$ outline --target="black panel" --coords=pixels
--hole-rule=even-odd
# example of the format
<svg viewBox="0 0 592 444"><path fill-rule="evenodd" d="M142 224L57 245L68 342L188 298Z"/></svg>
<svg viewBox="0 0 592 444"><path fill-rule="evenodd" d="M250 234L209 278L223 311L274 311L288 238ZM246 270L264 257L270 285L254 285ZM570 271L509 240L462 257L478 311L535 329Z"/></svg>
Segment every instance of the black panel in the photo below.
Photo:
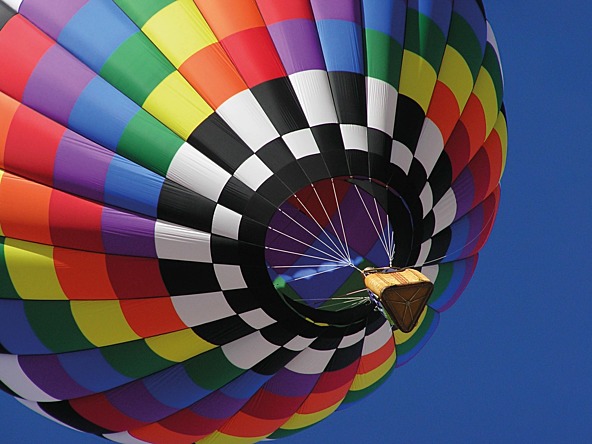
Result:
<svg viewBox="0 0 592 444"><path fill-rule="evenodd" d="M363 75L350 72L329 72L328 75L339 123L344 124L353 124L363 126L367 126L367 114L366 97L365 76Z"/></svg>
<svg viewBox="0 0 592 444"><path fill-rule="evenodd" d="M343 142L341 131L339 126L334 124L328 124L326 125L321 125L311 128L314 138L317 143L326 165L332 177L350 175L350 171L345 156L345 148Z"/></svg>
<svg viewBox="0 0 592 444"><path fill-rule="evenodd" d="M408 180L417 191L419 195L423 190L427 181L427 174L423 166L420 161L413 157L408 175Z"/></svg>
<svg viewBox="0 0 592 444"><path fill-rule="evenodd" d="M361 354L363 345L363 341L361 341L347 348L337 349L331 360L325 370L326 371L337 371L347 367L357 360Z"/></svg>
<svg viewBox="0 0 592 444"><path fill-rule="evenodd" d="M276 173L276 175L286 186L290 191L291 189L291 194L296 194L300 190L310 184L312 179L301 169L301 165L295 161L293 164L289 164L281 170Z"/></svg>
<svg viewBox="0 0 592 444"><path fill-rule="evenodd" d="M446 228L433 237L430 252L427 258L426 262L439 261L445 257L447 251L450 244L452 233L450 228Z"/></svg>
<svg viewBox="0 0 592 444"><path fill-rule="evenodd" d="M315 350L325 350L329 351L334 350L338 347L342 340L342 336L335 337L336 336L323 335L314 340L314 341L309 347ZM344 331L341 331L341 333L343 336Z"/></svg>
<svg viewBox="0 0 592 444"><path fill-rule="evenodd" d="M308 127L308 122L299 104L298 99L288 77L282 77L262 83L252 88L251 91L258 101L280 135L284 135Z"/></svg>
<svg viewBox="0 0 592 444"><path fill-rule="evenodd" d="M277 208L279 206L290 196L293 194L293 191L287 188L283 182L281 181L279 177L272 175L257 189L257 193L263 197L273 206Z"/></svg>
<svg viewBox="0 0 592 444"><path fill-rule="evenodd" d="M298 162L302 169L307 175L311 183L313 183L321 180L330 177L328 169L322 156L320 155L312 155L299 159Z"/></svg>
<svg viewBox="0 0 592 444"><path fill-rule="evenodd" d="M346 153L347 161L350 168L350 175L357 177L361 177L365 178L370 177L369 164L368 154L365 152L357 150L347 150Z"/></svg>
<svg viewBox="0 0 592 444"><path fill-rule="evenodd" d="M402 143L414 153L417 145L425 117L423 109L413 100L401 94L398 97L396 113L396 118L393 138Z"/></svg>
<svg viewBox="0 0 592 444"><path fill-rule="evenodd" d="M16 397L18 397L18 395L9 388L5 384L0 381L0 390L6 393L11 396Z"/></svg>
<svg viewBox="0 0 592 444"><path fill-rule="evenodd" d="M432 189L433 201L435 203L439 201L452 185L452 167L448 156L444 151L437 161L432 172L429 177L428 180Z"/></svg>
<svg viewBox="0 0 592 444"><path fill-rule="evenodd" d="M254 310L260 307L260 302L257 297L256 293L249 289L238 289L236 290L225 290L224 295L226 300L233 310L237 313L242 313Z"/></svg>
<svg viewBox="0 0 592 444"><path fill-rule="evenodd" d="M0 2L0 30L4 27L9 20L15 15L15 13L11 8L4 4L5 3Z"/></svg>
<svg viewBox="0 0 592 444"><path fill-rule="evenodd" d="M279 346L283 346L296 337L297 333L291 330L288 330L279 324L275 323L259 331L265 339L269 342Z"/></svg>
<svg viewBox="0 0 592 444"><path fill-rule="evenodd" d="M258 194L254 194L249 201L247 206L243 209L242 214L247 217L266 225L276 211L276 207L265 198ZM286 191L284 191L274 196L268 196L273 198L280 204L283 200L282 196L286 196ZM264 189L263 192L269 193L273 193L274 190ZM280 182L281 189L287 190L283 186Z"/></svg>
<svg viewBox="0 0 592 444"><path fill-rule="evenodd" d="M423 227L421 240L420 242L422 243L429 239L432 235L434 231L435 227L435 215L433 211L430 211L426 216L423 221L422 225Z"/></svg>
<svg viewBox="0 0 592 444"><path fill-rule="evenodd" d="M223 345L244 337L251 334L256 331L256 330L243 321L239 316L233 316L191 328L196 334L205 340L215 345Z"/></svg>
<svg viewBox="0 0 592 444"><path fill-rule="evenodd" d="M370 336L380 328L384 324L385 320L384 316L378 311L374 311L368 316L368 320L365 331L365 336Z"/></svg>
<svg viewBox="0 0 592 444"><path fill-rule="evenodd" d="M103 428L85 419L76 412L67 401L60 401L58 402L54 402L40 403L38 404L41 409L52 417L63 423L83 432L99 435L113 433L117 431Z"/></svg>
<svg viewBox="0 0 592 444"><path fill-rule="evenodd" d="M232 129L223 120L220 116L214 113L201 123L188 138L189 143L228 172L233 173L246 159L252 155L252 151Z"/></svg>
<svg viewBox="0 0 592 444"><path fill-rule="evenodd" d="M237 265L240 263L239 248L239 241L232 239L216 235L211 235L211 246L212 262L218 264L233 264Z"/></svg>
<svg viewBox="0 0 592 444"><path fill-rule="evenodd" d="M273 375L282 369L292 360L298 355L298 352L289 350L287 349L281 348L254 366L252 370L262 375Z"/></svg>
<svg viewBox="0 0 592 444"><path fill-rule="evenodd" d="M212 201L187 189L180 185L165 179L159 198L157 214L159 219L164 220L188 227L193 228L207 232L211 232L212 221L216 204Z"/></svg>
<svg viewBox="0 0 592 444"><path fill-rule="evenodd" d="M309 179L301 169L294 156L282 139L276 139L267 144L258 151L257 155L274 173L279 180L290 190L290 194L296 193L301 188L309 183Z"/></svg>
<svg viewBox="0 0 592 444"><path fill-rule="evenodd" d="M243 217L240 224L239 229L239 238L242 242L247 243L262 245L264 244L267 231L267 224L262 224L252 220L248 218Z"/></svg>
<svg viewBox="0 0 592 444"><path fill-rule="evenodd" d="M160 271L164 282L169 294L174 295L184 295L213 292L220 290L212 264L200 263L186 261L166 260L159 260Z"/></svg>
<svg viewBox="0 0 592 444"><path fill-rule="evenodd" d="M256 193L235 177L231 177L225 186L218 200L221 205L233 210L242 215L249 202Z"/></svg>

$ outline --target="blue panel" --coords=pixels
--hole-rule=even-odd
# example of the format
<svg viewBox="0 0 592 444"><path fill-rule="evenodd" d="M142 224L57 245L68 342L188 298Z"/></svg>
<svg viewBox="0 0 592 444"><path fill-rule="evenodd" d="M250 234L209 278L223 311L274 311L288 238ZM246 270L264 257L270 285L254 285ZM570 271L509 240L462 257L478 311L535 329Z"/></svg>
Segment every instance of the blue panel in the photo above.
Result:
<svg viewBox="0 0 592 444"><path fill-rule="evenodd" d="M360 74L365 74L364 66L363 45L361 27L357 24L352 22L339 20L319 20L317 26L328 72L333 71L352 72Z"/></svg>
<svg viewBox="0 0 592 444"><path fill-rule="evenodd" d="M93 70L98 73L106 61L119 46L132 35L140 31L112 1L104 0L90 0L64 27L58 38L58 42Z"/></svg>
<svg viewBox="0 0 592 444"><path fill-rule="evenodd" d="M364 0L362 5L364 21L364 27L370 29L389 35L402 46L404 42L405 27L406 19L406 0Z"/></svg>
<svg viewBox="0 0 592 444"><path fill-rule="evenodd" d="M159 197L164 180L162 177L116 154L112 160L106 176L104 201L108 204L146 215L153 217L157 217L157 209Z"/></svg>
<svg viewBox="0 0 592 444"><path fill-rule="evenodd" d="M249 370L219 390L219 391L232 398L246 400L253 396L273 375L262 375L250 370Z"/></svg>
<svg viewBox="0 0 592 444"><path fill-rule="evenodd" d="M409 7L416 10L423 15L430 18L440 29L445 36L448 34L449 27L452 10L452 0L409 0Z"/></svg>
<svg viewBox="0 0 592 444"><path fill-rule="evenodd" d="M434 317L425 334L412 349L405 353L397 356L396 362L394 368L400 367L404 365L417 355L430 339L434 333L439 324L440 316L439 312L433 311Z"/></svg>
<svg viewBox="0 0 592 444"><path fill-rule="evenodd" d="M95 393L105 391L123 385L133 380L121 374L111 367L101 353L100 349L93 349L77 352L60 354L58 356L60 364L73 380L77 382L78 384Z"/></svg>
<svg viewBox="0 0 592 444"><path fill-rule="evenodd" d="M177 409L181 409L189 406L199 400L204 398L212 392L199 386L190 378L182 364L178 364L170 368L150 376L144 379L143 383L147 391L159 402L166 406Z"/></svg>
<svg viewBox="0 0 592 444"><path fill-rule="evenodd" d="M479 239L479 232L483 227L483 207L480 205L456 222L452 224L450 228L452 233L451 241L447 251L446 256L443 262L448 262L461 258L465 247Z"/></svg>
<svg viewBox="0 0 592 444"><path fill-rule="evenodd" d="M454 12L462 17L467 21L474 31L480 44L483 53L484 54L487 37L487 29L485 20L481 11L476 1L456 1L453 8Z"/></svg>
<svg viewBox="0 0 592 444"><path fill-rule="evenodd" d="M442 266L452 266L452 274L449 282L445 289L442 292L434 303L429 303L430 307L439 312L455 297L460 287L464 280L467 273L467 260L460 260Z"/></svg>
<svg viewBox="0 0 592 444"><path fill-rule="evenodd" d="M69 128L111 150L115 151L119 141L126 127L130 121L140 110L138 106L101 78L96 76L85 88L76 102L71 112L68 123Z"/></svg>
<svg viewBox="0 0 592 444"><path fill-rule="evenodd" d="M24 301L20 300L14 300L0 299L0 336L3 347L13 354L47 354L51 352L37 337L31 328L24 309Z"/></svg>

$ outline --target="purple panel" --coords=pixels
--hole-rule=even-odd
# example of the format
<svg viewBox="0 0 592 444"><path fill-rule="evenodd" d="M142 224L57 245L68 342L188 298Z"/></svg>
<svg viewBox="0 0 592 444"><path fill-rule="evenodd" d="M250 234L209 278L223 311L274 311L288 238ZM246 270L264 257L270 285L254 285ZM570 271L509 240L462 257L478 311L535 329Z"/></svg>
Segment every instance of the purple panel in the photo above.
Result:
<svg viewBox="0 0 592 444"><path fill-rule="evenodd" d="M56 155L54 170L54 187L96 201L103 201L106 175L114 153L71 131L67 130L61 140Z"/></svg>
<svg viewBox="0 0 592 444"><path fill-rule="evenodd" d="M311 0L311 3L316 21L330 19L347 21L357 23L361 23L361 12L359 0Z"/></svg>
<svg viewBox="0 0 592 444"><path fill-rule="evenodd" d="M164 405L156 400L149 392L140 380L126 385L122 387L106 393L106 397L113 406L124 414L132 418L145 422L154 422L171 415L179 410Z"/></svg>
<svg viewBox="0 0 592 444"><path fill-rule="evenodd" d="M231 417L233 415L244 406L249 399L236 399L225 394L218 390L217 390L192 406L190 410L195 413L206 418L213 419L222 419Z"/></svg>
<svg viewBox="0 0 592 444"><path fill-rule="evenodd" d="M456 214L454 219L455 221L459 219L470 211L474 198L474 190L475 186L471 170L467 167L462 172L455 181L452 186L453 191L455 195L457 207Z"/></svg>
<svg viewBox="0 0 592 444"><path fill-rule="evenodd" d="M55 40L56 40L64 27L68 22L89 0L55 0L51 1L45 0L25 0L21 6L19 12L21 14Z"/></svg>
<svg viewBox="0 0 592 444"><path fill-rule="evenodd" d="M94 394L78 384L68 375L59 362L58 358L54 355L39 355L30 357L24 356L19 356L19 363L24 372L36 386L51 396L57 399L70 399Z"/></svg>
<svg viewBox="0 0 592 444"><path fill-rule="evenodd" d="M33 71L29 79L23 95L23 103L67 127L67 125L71 110L81 93L96 74L77 60L70 54L58 45L54 45L43 56Z"/></svg>
<svg viewBox="0 0 592 444"><path fill-rule="evenodd" d="M479 241L484 229L489 221L485 220L486 215L484 211L485 207L482 203L474 209L467 215L469 226L469 230L466 242L466 245L456 257L460 258L464 258L474 253L474 249Z"/></svg>
<svg viewBox="0 0 592 444"><path fill-rule="evenodd" d="M120 211L105 207L102 216L102 235L105 251L107 254L116 254L149 257L156 257L155 238L155 221L147 218L140 217L134 214Z"/></svg>
<svg viewBox="0 0 592 444"><path fill-rule="evenodd" d="M322 70L326 70L316 27L312 21L305 19L296 19L276 23L267 27L287 73L292 74L298 72L315 69Z"/></svg>
<svg viewBox="0 0 592 444"><path fill-rule="evenodd" d="M299 374L284 368L277 373L275 376L262 387L269 392L280 396L291 397L301 397L311 393L317 382L320 377L320 374Z"/></svg>

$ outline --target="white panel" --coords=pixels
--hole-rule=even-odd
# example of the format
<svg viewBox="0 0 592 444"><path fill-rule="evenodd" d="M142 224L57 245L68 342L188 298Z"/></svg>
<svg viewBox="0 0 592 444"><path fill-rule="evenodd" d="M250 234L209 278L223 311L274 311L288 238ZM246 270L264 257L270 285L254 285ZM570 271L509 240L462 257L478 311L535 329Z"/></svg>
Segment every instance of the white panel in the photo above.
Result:
<svg viewBox="0 0 592 444"><path fill-rule="evenodd" d="M320 70L310 70L293 74L289 76L299 101L310 126L315 126L338 122L328 78L326 71Z"/></svg>
<svg viewBox="0 0 592 444"><path fill-rule="evenodd" d="M240 223L242 219L241 215L221 205L217 205L213 216L212 233L218 235L233 239L238 239Z"/></svg>
<svg viewBox="0 0 592 444"><path fill-rule="evenodd" d="M444 141L440 130L433 121L428 118L425 118L424 122L415 153L415 157L420 161L426 171L428 176L430 175L438 159L444 148Z"/></svg>
<svg viewBox="0 0 592 444"><path fill-rule="evenodd" d="M365 330L363 329L358 332L352 335L347 336L343 337L341 342L338 348L346 348L355 344L362 340L364 338Z"/></svg>
<svg viewBox="0 0 592 444"><path fill-rule="evenodd" d="M275 320L265 313L265 311L261 309L256 309L251 311L239 314L241 318L248 324L252 327L258 330L273 324L276 322Z"/></svg>
<svg viewBox="0 0 592 444"><path fill-rule="evenodd" d="M46 393L34 384L23 371L19 364L17 356L4 354L0 354L0 380L9 388L19 396L33 401L44 402L57 401L58 399L53 397Z"/></svg>
<svg viewBox="0 0 592 444"><path fill-rule="evenodd" d="M304 350L285 366L285 368L296 373L303 374L318 374L324 371L334 354L334 350L316 350L309 348Z"/></svg>
<svg viewBox="0 0 592 444"><path fill-rule="evenodd" d="M170 165L167 174L167 178L193 191L214 201L217 201L224 187L231 176L231 174L227 172L189 144L184 143L177 152Z"/></svg>
<svg viewBox="0 0 592 444"><path fill-rule="evenodd" d="M385 322L380 328L370 335L366 336L363 347L362 354L364 356L370 354L379 349L386 344L389 340L393 340L393 335L391 327L389 323Z"/></svg>
<svg viewBox="0 0 592 444"><path fill-rule="evenodd" d="M258 331L247 336L241 338L231 343L222 346L222 350L229 361L234 365L243 369L249 369L251 368L280 348L280 347L267 341Z"/></svg>
<svg viewBox="0 0 592 444"><path fill-rule="evenodd" d="M241 271L240 266L234 265L218 264L214 264L214 269L220 286L222 290L230 290L235 289L246 288L246 284Z"/></svg>
<svg viewBox="0 0 592 444"><path fill-rule="evenodd" d="M189 327L193 327L236 315L236 313L228 304L222 292L209 293L190 295L182 295L171 298L175 309L181 320Z"/></svg>
<svg viewBox="0 0 592 444"><path fill-rule="evenodd" d="M432 208L433 204L433 194L429 182L426 182L422 191L419 197L422 203L423 213L423 217L425 218Z"/></svg>
<svg viewBox="0 0 592 444"><path fill-rule="evenodd" d="M431 239L427 239L421 246L420 251L418 258L415 265L418 266L422 266L426 261L428 257L429 253L431 249L432 241Z"/></svg>
<svg viewBox="0 0 592 444"><path fill-rule="evenodd" d="M284 345L284 348L294 351L300 351L304 349L314 342L315 338L309 338L298 336L297 336Z"/></svg>
<svg viewBox="0 0 592 444"><path fill-rule="evenodd" d="M149 444L149 442L138 439L132 436L127 432L119 432L117 433L104 434L103 436L111 441L116 442L122 444Z"/></svg>
<svg viewBox="0 0 592 444"><path fill-rule="evenodd" d="M21 5L24 0L3 0L3 3L8 4L6 5L10 7L13 9L18 12Z"/></svg>
<svg viewBox="0 0 592 444"><path fill-rule="evenodd" d="M198 262L212 262L210 247L210 234L164 221L157 220L155 226L155 241L158 258L178 260L184 260Z"/></svg>
<svg viewBox="0 0 592 444"><path fill-rule="evenodd" d="M341 124L340 127L345 148L348 149L354 149L363 151L368 152L368 143L367 128L357 125Z"/></svg>
<svg viewBox="0 0 592 444"><path fill-rule="evenodd" d="M422 267L421 271L433 284L436 280L439 272L439 266L437 265L428 265L430 266Z"/></svg>
<svg viewBox="0 0 592 444"><path fill-rule="evenodd" d="M398 93L394 87L388 83L378 79L366 77L366 83L367 91L368 127L377 129L387 134L392 137L393 134Z"/></svg>
<svg viewBox="0 0 592 444"><path fill-rule="evenodd" d="M310 129L302 129L282 136L282 138L296 158L296 159L300 159L309 155L319 154L320 150Z"/></svg>
<svg viewBox="0 0 592 444"><path fill-rule="evenodd" d="M455 218L457 209L456 197L451 187L434 207L433 210L435 217L435 222L434 235L451 225Z"/></svg>
<svg viewBox="0 0 592 444"><path fill-rule="evenodd" d="M267 179L273 175L273 173L256 155L252 155L235 171L234 176L236 177L253 190L257 190L261 184L263 184Z"/></svg>
<svg viewBox="0 0 592 444"><path fill-rule="evenodd" d="M408 175L410 169L413 158L413 155L409 149L405 145L398 141L393 140L392 147L390 162L398 166Z"/></svg>
<svg viewBox="0 0 592 444"><path fill-rule="evenodd" d="M272 140L279 138L279 134L250 90L245 90L228 99L216 111L247 145L255 152Z"/></svg>

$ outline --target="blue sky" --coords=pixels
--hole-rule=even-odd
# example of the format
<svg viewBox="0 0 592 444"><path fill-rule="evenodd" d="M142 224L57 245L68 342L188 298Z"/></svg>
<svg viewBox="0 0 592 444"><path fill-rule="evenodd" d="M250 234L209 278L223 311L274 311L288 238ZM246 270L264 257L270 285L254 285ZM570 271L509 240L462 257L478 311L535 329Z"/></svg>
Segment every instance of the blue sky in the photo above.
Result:
<svg viewBox="0 0 592 444"><path fill-rule="evenodd" d="M443 315L437 331L422 352L407 365L396 370L388 382L376 393L347 410L335 414L321 424L282 443L325 443L331 440L342 443L523 442L588 442L592 434L592 308L592 292L587 282L592 264L589 252L592 242L588 227L592 216L592 200L587 192L592 185L590 133L592 92L590 71L592 3L581 0L564 2L485 0L489 19L495 29L504 67L510 143L499 214L492 235L482 254L473 280L456 305ZM97 443L105 441L65 429L31 412L6 395L0 394L0 440L4 443Z"/></svg>

